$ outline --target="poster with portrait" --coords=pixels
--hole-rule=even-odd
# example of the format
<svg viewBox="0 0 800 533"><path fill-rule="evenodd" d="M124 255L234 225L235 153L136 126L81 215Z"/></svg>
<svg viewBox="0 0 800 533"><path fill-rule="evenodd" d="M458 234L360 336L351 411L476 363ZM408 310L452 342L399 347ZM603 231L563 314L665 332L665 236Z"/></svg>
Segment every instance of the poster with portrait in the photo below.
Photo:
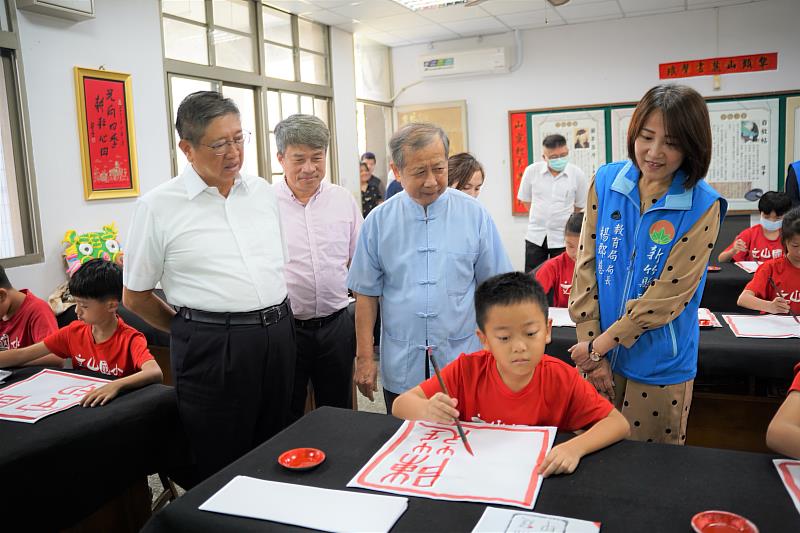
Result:
<svg viewBox="0 0 800 533"><path fill-rule="evenodd" d="M570 162L581 168L588 177L592 176L600 166L606 162L606 143L604 110L569 111L557 111L532 115L532 155L531 162L542 160L542 140L550 134L561 134L566 138L570 153Z"/></svg>
<svg viewBox="0 0 800 533"><path fill-rule="evenodd" d="M794 161L800 160L800 96L786 98L786 109L785 126L786 130L785 141L785 165L781 172L786 172L786 167Z"/></svg>
<svg viewBox="0 0 800 533"><path fill-rule="evenodd" d="M628 159L627 140L627 132L635 107L623 107L621 108L615 108L611 110L611 135L612 161L620 161Z"/></svg>
<svg viewBox="0 0 800 533"><path fill-rule="evenodd" d="M779 143L778 138L779 114L779 99L739 100L724 102L709 102L708 106L712 133L712 158L706 180L729 201L729 210L749 210L756 209L756 204L743 198L750 189L758 188L765 191L777 189Z"/></svg>

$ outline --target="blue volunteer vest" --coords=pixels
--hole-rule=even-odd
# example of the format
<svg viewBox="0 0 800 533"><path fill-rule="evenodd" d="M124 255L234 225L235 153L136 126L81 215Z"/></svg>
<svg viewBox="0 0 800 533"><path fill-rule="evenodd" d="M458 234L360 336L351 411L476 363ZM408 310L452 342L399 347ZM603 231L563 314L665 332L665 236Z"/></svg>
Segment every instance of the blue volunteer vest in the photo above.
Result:
<svg viewBox="0 0 800 533"><path fill-rule="evenodd" d="M798 186L800 187L800 160L794 162L790 164L790 167L794 170L796 178L798 182ZM786 184L784 184L784 189L786 186Z"/></svg>
<svg viewBox="0 0 800 533"><path fill-rule="evenodd" d="M601 330L605 331L626 312L625 302L640 297L656 278L683 275L666 262L672 248L716 201L721 201L720 216L724 216L728 204L715 190L702 180L689 191L684 188L686 173L678 170L666 195L641 215L638 186L639 170L629 161L606 164L596 172L595 185L598 197L598 215L595 238L595 247ZM699 331L697 312L706 280L705 271L692 299L684 303L679 315L665 326L644 332L629 349L620 345L608 355L613 371L642 384L669 385L692 380L696 374ZM713 248L715 236L709 235L707 245Z"/></svg>

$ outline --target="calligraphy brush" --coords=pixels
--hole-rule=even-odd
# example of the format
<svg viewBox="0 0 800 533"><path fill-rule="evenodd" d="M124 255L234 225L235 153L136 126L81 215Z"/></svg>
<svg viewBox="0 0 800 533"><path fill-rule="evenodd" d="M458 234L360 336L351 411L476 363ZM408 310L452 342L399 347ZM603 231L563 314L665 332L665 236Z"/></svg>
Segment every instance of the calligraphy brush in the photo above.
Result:
<svg viewBox="0 0 800 533"><path fill-rule="evenodd" d="M431 348L427 347L427 355L433 367L442 391L448 396L450 395L443 380L437 363L432 354ZM456 418L455 423L457 430L466 449L470 454L474 456L474 454L458 418Z"/></svg>
<svg viewBox="0 0 800 533"><path fill-rule="evenodd" d="M783 297L783 292L778 290L777 286L771 276L767 278L771 286L777 295ZM800 324L800 321L796 315L791 308L791 304L790 302L789 312L793 318L796 323Z"/></svg>

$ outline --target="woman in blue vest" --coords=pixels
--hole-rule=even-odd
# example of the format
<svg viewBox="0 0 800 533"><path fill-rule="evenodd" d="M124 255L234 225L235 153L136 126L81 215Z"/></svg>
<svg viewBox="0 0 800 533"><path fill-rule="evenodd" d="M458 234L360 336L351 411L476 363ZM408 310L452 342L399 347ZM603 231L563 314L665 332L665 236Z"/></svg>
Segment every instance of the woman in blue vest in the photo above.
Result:
<svg viewBox="0 0 800 533"><path fill-rule="evenodd" d="M600 392L608 396L631 423L631 439L682 444L686 437L686 428L697 365L699 331L697 313L705 282L706 268L727 205L720 195L703 181L710 163L712 140L707 105L701 96L688 86L662 85L650 89L638 104L631 119L627 140L628 160L605 165L598 170L590 188L569 305L570 313L577 324L578 343L570 349L573 361Z"/></svg>
<svg viewBox="0 0 800 533"><path fill-rule="evenodd" d="M800 205L800 160L794 162L789 165L785 182L785 191L791 199L793 208Z"/></svg>

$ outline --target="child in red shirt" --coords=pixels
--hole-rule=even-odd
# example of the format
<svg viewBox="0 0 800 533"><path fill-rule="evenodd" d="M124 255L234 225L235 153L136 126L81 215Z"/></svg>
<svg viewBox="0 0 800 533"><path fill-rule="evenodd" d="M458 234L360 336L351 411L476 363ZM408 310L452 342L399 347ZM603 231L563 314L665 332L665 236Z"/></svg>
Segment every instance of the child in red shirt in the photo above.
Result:
<svg viewBox="0 0 800 533"><path fill-rule="evenodd" d="M161 383L163 378L160 367L148 350L144 335L124 323L116 313L122 294L122 268L115 264L101 259L93 259L82 265L73 275L69 282L70 293L75 301L78 320L48 336L43 341L27 347L0 353L0 368L21 365L51 352L62 358L71 357L74 368L88 369L117 379L89 393L81 399L80 403L83 407L104 405L112 400L123 390L139 388L151 383Z"/></svg>
<svg viewBox="0 0 800 533"><path fill-rule="evenodd" d="M57 323L54 315L48 304L34 295L26 289L16 290L10 282L2 266L0 266L0 351L4 351L28 346L41 341L47 336L57 330ZM59 366L63 365L63 359L51 354L30 362L29 365L50 366Z"/></svg>
<svg viewBox="0 0 800 533"><path fill-rule="evenodd" d="M774 416L767 430L766 439L767 446L776 452L800 460L800 362L794 368L795 376L785 400Z"/></svg>
<svg viewBox="0 0 800 533"><path fill-rule="evenodd" d="M741 232L727 249L720 253L718 257L719 262L735 261L765 261L782 256L783 248L781 241L781 222L784 214L792 208L791 200L787 194L780 192L768 191L762 195L759 201L758 208L761 214L761 222Z"/></svg>
<svg viewBox="0 0 800 533"><path fill-rule="evenodd" d="M737 304L746 308L774 314L785 314L791 311L795 314L800 314L800 207L791 210L783 218L781 230L781 238L784 250L784 255L766 262L760 265L753 278L746 286L739 297Z"/></svg>
<svg viewBox="0 0 800 533"><path fill-rule="evenodd" d="M539 268L534 271L534 277L542 287L554 307L568 308L568 300L572 284L576 256L578 248L583 219L583 213L573 213L568 219L565 229L565 252L544 262Z"/></svg>
<svg viewBox="0 0 800 533"><path fill-rule="evenodd" d="M442 378L452 397L445 395L435 376L401 395L393 403L392 414L403 419L450 423L455 419L507 424L550 425L569 431L588 428L585 432L553 448L541 465L539 472L544 476L573 472L583 456L625 438L629 433L629 424L623 416L569 365L542 352L550 340L551 322L547 317L548 307L545 294L538 283L532 283L528 275L516 272L493 276L480 285L475 293L477 334L486 350L462 355L442 370Z"/></svg>

